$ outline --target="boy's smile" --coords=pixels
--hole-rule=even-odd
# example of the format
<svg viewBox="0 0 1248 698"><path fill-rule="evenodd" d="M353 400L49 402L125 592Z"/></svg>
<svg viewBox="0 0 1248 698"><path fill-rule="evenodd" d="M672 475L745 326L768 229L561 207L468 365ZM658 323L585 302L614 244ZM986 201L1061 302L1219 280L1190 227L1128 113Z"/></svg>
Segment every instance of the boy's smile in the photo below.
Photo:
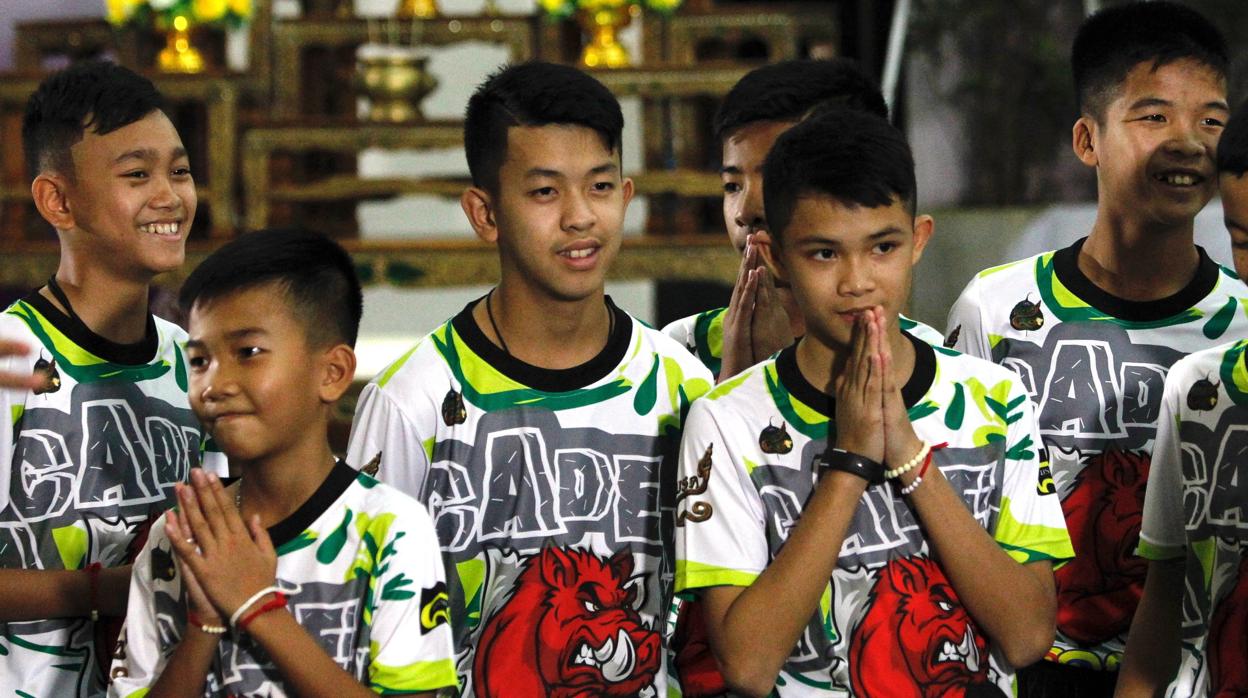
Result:
<svg viewBox="0 0 1248 698"><path fill-rule="evenodd" d="M83 241L98 251L100 262L113 266L125 265L127 271L136 267L148 273L159 273L180 267L184 258L186 241L197 206L197 198L185 148L172 124L162 111L153 111L142 119L104 135L99 135L87 128L81 140L70 148L74 171L65 184L67 207L73 218L74 227L84 232Z"/></svg>
<svg viewBox="0 0 1248 698"><path fill-rule="evenodd" d="M926 216L912 217L906 204L896 200L891 205L872 208L856 205L848 206L831 197L811 195L798 198L789 224L780 236L781 244L767 251L782 272L805 319L808 334L836 352L850 346L855 320L870 307L882 306L890 326L895 326L895 319L909 296L912 270L932 232L932 220Z"/></svg>
<svg viewBox="0 0 1248 698"><path fill-rule="evenodd" d="M625 210L633 192L631 179L622 178L618 154L608 149L597 131L577 125L516 126L508 130L507 156L500 169L498 193L492 196L492 223L485 236L494 238L502 251L503 273L517 283L541 288L541 294L564 300L579 300L602 291L606 272L619 248Z"/></svg>
<svg viewBox="0 0 1248 698"><path fill-rule="evenodd" d="M1076 148L1085 164L1097 166L1101 205L1109 204L1119 216L1140 217L1143 222L1167 226L1191 224L1193 217L1211 200L1216 188L1213 159L1219 137L1228 115L1225 82L1215 71L1191 59L1181 59L1155 69L1152 62L1137 63L1121 84L1114 100L1106 108L1101 123L1085 115L1076 126ZM1080 128L1091 129L1090 146L1079 151Z"/></svg>

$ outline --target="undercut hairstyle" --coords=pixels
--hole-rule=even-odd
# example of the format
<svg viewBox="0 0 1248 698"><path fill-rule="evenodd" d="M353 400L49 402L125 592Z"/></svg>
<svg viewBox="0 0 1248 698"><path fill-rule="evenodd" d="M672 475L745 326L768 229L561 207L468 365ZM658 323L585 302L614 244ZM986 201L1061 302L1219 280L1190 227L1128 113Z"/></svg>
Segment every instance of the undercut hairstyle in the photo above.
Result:
<svg viewBox="0 0 1248 698"><path fill-rule="evenodd" d="M70 150L88 130L98 135L105 135L143 119L154 111L163 109L162 97L152 82L128 69L110 62L94 60L77 63L46 78L30 97L26 105L22 127L22 141L28 176L33 181L41 172L56 171L70 178L75 176Z"/></svg>
<svg viewBox="0 0 1248 698"><path fill-rule="evenodd" d="M310 345L320 347L343 343L355 347L363 305L361 288L351 256L334 241L320 234L300 229L268 229L241 235L212 253L187 278L179 294L179 303L188 318L195 304L203 304L274 282L283 290L294 316L304 326Z"/></svg>
<svg viewBox="0 0 1248 698"><path fill-rule="evenodd" d="M603 84L586 73L571 66L532 61L506 67L488 77L470 98L467 106L464 127L465 153L474 186L496 193L498 189L500 168L505 160L509 128L519 126L574 125L592 129L601 137L604 147L615 154L620 151L623 117L618 100Z"/></svg>
<svg viewBox="0 0 1248 698"><path fill-rule="evenodd" d="M1248 170L1248 100L1244 100L1235 110L1224 129L1219 141L1216 154L1217 170L1219 174L1228 173L1241 178Z"/></svg>
<svg viewBox="0 0 1248 698"><path fill-rule="evenodd" d="M842 108L827 111L802 122L780 135L766 158L763 169L764 208L768 213L769 230L775 242L782 243L783 233L790 223L798 201L803 198L823 196L833 198L845 206L875 208L901 202L912 216L916 209L916 184L913 157L907 141L899 131L879 116L851 109Z"/></svg>
<svg viewBox="0 0 1248 698"><path fill-rule="evenodd" d="M724 98L714 118L713 129L716 140L721 142L734 131L752 123L765 121L798 122L813 114L820 107L837 105L870 113L887 120L889 116L888 107L878 86L863 73L856 62L846 58L789 60L757 68L740 79Z"/></svg>
<svg viewBox="0 0 1248 698"><path fill-rule="evenodd" d="M1071 60L1077 105L1081 113L1102 122L1107 108L1132 69L1142 63L1151 63L1152 71L1182 59L1193 59L1225 79L1229 63L1229 51L1223 35L1213 24L1193 9L1166 0L1155 0L1147 2L1130 2L1105 8L1086 19L1077 32L1072 49Z"/></svg>

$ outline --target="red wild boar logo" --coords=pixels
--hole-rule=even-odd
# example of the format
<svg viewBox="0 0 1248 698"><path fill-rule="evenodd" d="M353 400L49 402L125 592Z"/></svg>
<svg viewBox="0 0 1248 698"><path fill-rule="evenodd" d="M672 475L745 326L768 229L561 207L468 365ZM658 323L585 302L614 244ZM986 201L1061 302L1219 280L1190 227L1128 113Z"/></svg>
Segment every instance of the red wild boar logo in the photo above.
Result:
<svg viewBox="0 0 1248 698"><path fill-rule="evenodd" d="M1062 503L1076 557L1055 573L1058 603L1057 627L1065 636L1085 646L1096 644L1127 632L1140 597L1147 568L1145 561L1134 554L1141 527L1143 501L1150 460L1146 454L1112 450L1088 458L1071 491Z"/></svg>
<svg viewBox="0 0 1248 698"><path fill-rule="evenodd" d="M1211 620L1207 648L1209 662L1210 684L1209 695L1215 698L1226 698L1248 696L1248 663L1244 662L1248 654L1248 558L1244 558L1238 567L1236 583L1230 593L1219 602Z"/></svg>
<svg viewBox="0 0 1248 698"><path fill-rule="evenodd" d="M966 611L939 566L929 558L896 558L881 570L871 592L871 606L852 634L849 659L851 687L857 696L889 696L893 698L921 698L985 696L1004 696L988 677L989 657L987 642Z"/></svg>
<svg viewBox="0 0 1248 698"><path fill-rule="evenodd" d="M625 549L606 560L588 551L547 547L526 560L510 599L491 617L482 631L474 660L474 692L482 698L502 698L514 696L548 696L556 698L655 696L654 679L660 668L661 636L644 625L637 610L642 579L633 577L633 556Z"/></svg>

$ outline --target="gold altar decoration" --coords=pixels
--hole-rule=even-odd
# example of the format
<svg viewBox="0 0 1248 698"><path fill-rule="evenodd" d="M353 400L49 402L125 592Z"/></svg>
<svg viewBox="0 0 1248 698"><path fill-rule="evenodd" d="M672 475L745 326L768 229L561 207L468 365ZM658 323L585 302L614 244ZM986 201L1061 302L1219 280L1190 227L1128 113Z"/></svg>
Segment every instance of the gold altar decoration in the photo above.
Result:
<svg viewBox="0 0 1248 698"><path fill-rule="evenodd" d="M165 46L157 56L157 67L164 73L199 73L206 65L202 55L192 43L190 29L198 25L218 25L241 26L251 19L253 12L252 0L105 0L106 18L114 27L135 26L154 29L165 34Z"/></svg>
<svg viewBox="0 0 1248 698"><path fill-rule="evenodd" d="M581 63L588 68L624 68L632 64L626 48L618 42L618 32L629 24L644 8L669 15L678 8L684 0L537 0L541 11L553 19L564 19L575 14L578 22L588 38L581 55Z"/></svg>
<svg viewBox="0 0 1248 698"><path fill-rule="evenodd" d="M357 59L356 86L369 102L367 117L368 121L388 123L416 122L424 120L421 103L438 85L438 80L427 70L428 54L418 49L399 46L373 46L371 52L362 49Z"/></svg>
<svg viewBox="0 0 1248 698"><path fill-rule="evenodd" d="M400 0L396 13L396 17L407 19L431 19L439 16L439 9L437 0Z"/></svg>

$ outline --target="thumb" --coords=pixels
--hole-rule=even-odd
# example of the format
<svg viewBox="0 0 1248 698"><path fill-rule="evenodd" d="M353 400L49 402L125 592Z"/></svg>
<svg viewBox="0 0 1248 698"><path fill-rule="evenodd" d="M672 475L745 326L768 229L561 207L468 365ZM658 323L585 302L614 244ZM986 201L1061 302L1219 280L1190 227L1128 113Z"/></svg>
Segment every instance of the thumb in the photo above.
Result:
<svg viewBox="0 0 1248 698"><path fill-rule="evenodd" d="M248 522L248 526L252 539L266 556L276 556L275 551L268 533L262 525L258 514L254 514Z"/></svg>

